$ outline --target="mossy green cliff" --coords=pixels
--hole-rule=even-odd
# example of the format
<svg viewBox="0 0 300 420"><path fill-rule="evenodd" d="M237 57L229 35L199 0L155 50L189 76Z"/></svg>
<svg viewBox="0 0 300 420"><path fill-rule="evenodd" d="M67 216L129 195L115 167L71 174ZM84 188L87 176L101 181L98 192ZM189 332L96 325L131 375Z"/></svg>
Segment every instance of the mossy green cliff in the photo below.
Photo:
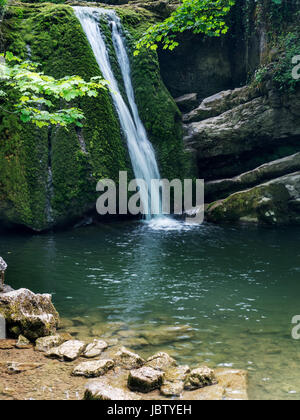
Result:
<svg viewBox="0 0 300 420"><path fill-rule="evenodd" d="M71 223L80 218L86 213L94 210L97 197L96 184L100 178L107 177L117 181L119 170L127 170L132 173L130 161L127 150L109 92L101 92L98 98L82 98L73 103L84 111L86 118L83 129L72 127L67 130L61 127L39 129L30 124L22 124L17 116L1 112L0 117L0 222L7 224L18 224L40 231L56 226ZM1 49L10 51L22 58L40 63L44 72L57 78L77 74L87 80L91 77L101 75L99 68L80 24L70 6L50 3L36 4L14 3L7 11L2 30L3 38ZM159 66L156 54L144 54L132 60L134 86L139 110L157 154L162 174L169 178L183 176L186 167L182 141L180 113L160 78ZM134 38L156 19L150 12L135 7L125 6L117 9L125 26L129 45L133 46Z"/></svg>

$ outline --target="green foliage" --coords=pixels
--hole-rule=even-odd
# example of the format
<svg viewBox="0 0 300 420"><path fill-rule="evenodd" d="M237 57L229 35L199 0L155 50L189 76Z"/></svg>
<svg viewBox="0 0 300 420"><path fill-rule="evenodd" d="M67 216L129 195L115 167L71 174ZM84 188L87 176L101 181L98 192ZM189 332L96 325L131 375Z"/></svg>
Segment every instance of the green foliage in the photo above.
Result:
<svg viewBox="0 0 300 420"><path fill-rule="evenodd" d="M280 60L274 62L273 67L273 80L280 90L284 90L295 91L296 85L300 83L300 79L296 79L292 77L293 66L297 63L293 62L293 58L300 55L300 30L292 33L288 33L287 35L282 37L280 41L284 52Z"/></svg>
<svg viewBox="0 0 300 420"><path fill-rule="evenodd" d="M5 55L0 53L0 61L2 57L0 65L1 85L0 96L5 101L5 105L11 105L9 98L4 89L11 88L18 92L18 100L13 106L16 113L18 113L22 122L31 122L35 124L39 127L58 124L64 127L75 122L76 126L83 127L80 121L84 119L84 114L80 109L74 107L61 109L51 112L47 109L53 109L54 105L51 98L62 99L68 102L78 97L98 97L98 89L106 89L106 82L99 76L93 77L90 82L85 82L80 76L65 77L58 80L41 72L37 72L38 65L28 61L23 61L8 51Z"/></svg>
<svg viewBox="0 0 300 420"><path fill-rule="evenodd" d="M219 36L228 32L228 27L225 22L225 18L235 3L235 0L183 0L181 5L164 21L149 28L137 44L135 54L137 55L142 47L149 48L153 50L157 49L159 43L162 43L164 49L172 50L179 44L176 40L176 34L189 30L196 34L202 33L208 36Z"/></svg>

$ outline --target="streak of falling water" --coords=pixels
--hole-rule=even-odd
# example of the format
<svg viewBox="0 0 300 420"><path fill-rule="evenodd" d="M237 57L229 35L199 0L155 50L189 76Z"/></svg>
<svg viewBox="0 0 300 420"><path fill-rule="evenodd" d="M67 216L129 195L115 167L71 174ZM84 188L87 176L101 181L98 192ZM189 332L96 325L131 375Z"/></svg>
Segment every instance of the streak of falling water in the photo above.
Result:
<svg viewBox="0 0 300 420"><path fill-rule="evenodd" d="M80 22L90 44L96 59L104 78L109 81L111 89L113 102L117 111L122 129L126 138L135 178L144 180L148 186L147 190L140 188L140 195L143 208L148 210L146 219L151 219L153 216L161 214L161 200L158 188L154 190L150 188L152 179L160 179L160 175L153 147L147 137L145 128L140 118L137 106L135 100L131 77L130 65L122 33L122 28L120 20L114 11L106 9L85 7L74 7L75 13ZM105 15L110 25L112 33L112 38L116 54L123 78L130 109L126 104L120 92L120 90L112 69L107 48L105 43L105 39L101 32L99 24L99 19L100 15Z"/></svg>

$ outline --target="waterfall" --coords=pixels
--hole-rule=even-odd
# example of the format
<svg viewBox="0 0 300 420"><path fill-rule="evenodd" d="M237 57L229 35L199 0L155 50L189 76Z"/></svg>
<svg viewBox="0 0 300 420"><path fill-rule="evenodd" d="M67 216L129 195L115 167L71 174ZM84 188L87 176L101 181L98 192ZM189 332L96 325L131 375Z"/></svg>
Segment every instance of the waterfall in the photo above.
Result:
<svg viewBox="0 0 300 420"><path fill-rule="evenodd" d="M161 201L158 189L153 191L151 197L151 179L160 179L160 175L153 147L148 139L145 128L140 118L135 99L131 76L130 64L125 44L121 23L119 18L113 10L108 9L85 7L74 7L75 13L80 22L90 44L103 76L110 84L112 99L118 115L123 133L126 138L135 178L144 180L148 186L148 190L140 189L140 197L144 209L149 210L146 219L151 219L152 216L161 214ZM99 21L100 15L105 15L111 30L113 43L123 80L129 105L129 108L122 96L111 66L109 55L105 42L105 38L101 32Z"/></svg>

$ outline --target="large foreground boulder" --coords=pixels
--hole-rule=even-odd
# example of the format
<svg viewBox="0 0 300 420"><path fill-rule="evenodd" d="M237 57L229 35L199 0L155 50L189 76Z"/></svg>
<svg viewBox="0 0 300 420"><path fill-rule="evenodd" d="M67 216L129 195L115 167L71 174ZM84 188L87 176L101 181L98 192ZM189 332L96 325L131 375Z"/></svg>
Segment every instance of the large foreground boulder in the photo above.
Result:
<svg viewBox="0 0 300 420"><path fill-rule="evenodd" d="M51 295L47 294L35 294L30 290L22 288L18 290L12 291L5 293L0 293L0 314L5 318L8 336L17 337L21 334L32 341L42 337L54 334L59 324L59 316L51 300Z"/></svg>

